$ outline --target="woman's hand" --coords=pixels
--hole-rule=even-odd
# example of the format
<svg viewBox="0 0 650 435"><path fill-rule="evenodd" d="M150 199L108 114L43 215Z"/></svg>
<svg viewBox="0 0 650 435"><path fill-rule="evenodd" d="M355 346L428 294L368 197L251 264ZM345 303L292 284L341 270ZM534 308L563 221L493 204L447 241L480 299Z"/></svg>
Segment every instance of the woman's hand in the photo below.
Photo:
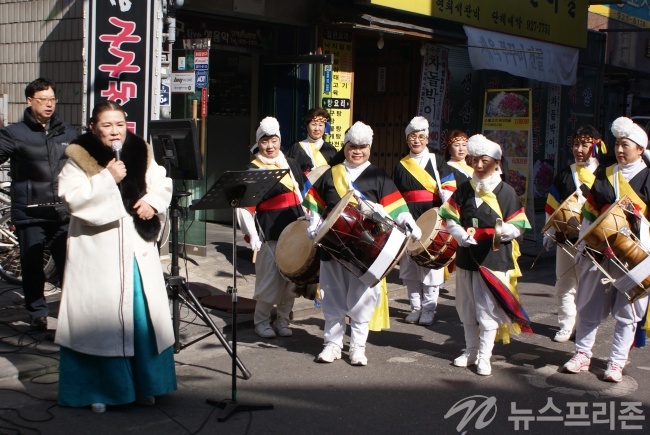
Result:
<svg viewBox="0 0 650 435"><path fill-rule="evenodd" d="M123 162L113 159L107 164L106 168L110 173L114 179L116 183L120 182L125 178L126 174L126 168Z"/></svg>
<svg viewBox="0 0 650 435"><path fill-rule="evenodd" d="M146 202L141 199L136 202L136 203L133 207L136 211L136 213L140 219L145 220L150 220L156 215L157 211L150 205Z"/></svg>

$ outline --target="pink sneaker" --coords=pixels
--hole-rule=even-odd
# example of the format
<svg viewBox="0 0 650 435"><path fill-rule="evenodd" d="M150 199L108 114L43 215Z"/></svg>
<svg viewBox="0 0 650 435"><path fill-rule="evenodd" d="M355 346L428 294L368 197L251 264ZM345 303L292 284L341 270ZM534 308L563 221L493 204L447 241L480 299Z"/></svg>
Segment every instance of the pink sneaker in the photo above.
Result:
<svg viewBox="0 0 650 435"><path fill-rule="evenodd" d="M622 371L623 367L614 362L608 361L607 368L604 374L604 380L612 382L621 382L623 378Z"/></svg>
<svg viewBox="0 0 650 435"><path fill-rule="evenodd" d="M581 352L577 352L567 363L565 363L563 367L565 371L572 373L578 373L584 371L588 371L590 364L590 358L587 357L587 355Z"/></svg>

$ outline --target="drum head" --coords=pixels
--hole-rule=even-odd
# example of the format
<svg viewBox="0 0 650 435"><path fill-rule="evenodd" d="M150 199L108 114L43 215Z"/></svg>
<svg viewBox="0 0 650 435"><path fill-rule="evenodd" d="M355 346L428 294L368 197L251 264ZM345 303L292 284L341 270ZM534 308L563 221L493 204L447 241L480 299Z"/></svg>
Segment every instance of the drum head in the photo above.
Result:
<svg viewBox="0 0 650 435"><path fill-rule="evenodd" d="M577 192L574 192L561 203L549 218L544 226L541 231L544 234L547 230L553 226L555 220L557 215L564 209L568 209L574 212L578 215L581 215L581 208L578 201L578 197ZM574 209L577 207L577 210Z"/></svg>
<svg viewBox="0 0 650 435"><path fill-rule="evenodd" d="M322 165L324 166L320 166L313 169L307 174L307 178L312 185L331 167L327 165Z"/></svg>
<svg viewBox="0 0 650 435"><path fill-rule="evenodd" d="M625 195L613 204L592 223L589 226L583 234L577 239L576 245L582 241L592 233L595 229L600 227L603 222L607 219L609 219L609 215L616 210L621 210L625 211L626 207L620 204L626 204L632 202L627 195Z"/></svg>
<svg viewBox="0 0 650 435"><path fill-rule="evenodd" d="M314 244L319 243L326 235L337 220L347 205L350 201L355 191L350 190L337 204L332 210L323 223L320 228L314 241Z"/></svg>
<svg viewBox="0 0 650 435"><path fill-rule="evenodd" d="M290 277L299 272L313 255L315 248L312 242L307 236L307 229L310 223L306 220L300 219L289 224L282 232L276 245L275 256L276 263L280 271L285 275Z"/></svg>
<svg viewBox="0 0 650 435"><path fill-rule="evenodd" d="M438 208L433 208L428 210L419 217L416 222L417 226L422 230L422 236L420 241L409 241L406 248L409 253L416 254L423 252L429 245L434 238L436 233L438 232L441 224L441 219L438 214Z"/></svg>

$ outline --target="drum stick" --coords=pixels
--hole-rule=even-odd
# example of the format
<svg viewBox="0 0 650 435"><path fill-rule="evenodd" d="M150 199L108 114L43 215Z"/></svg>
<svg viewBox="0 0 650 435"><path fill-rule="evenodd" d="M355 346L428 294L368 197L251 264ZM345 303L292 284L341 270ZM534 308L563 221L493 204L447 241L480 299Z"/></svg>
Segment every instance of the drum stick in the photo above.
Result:
<svg viewBox="0 0 650 435"><path fill-rule="evenodd" d="M258 249L254 249L253 252L252 259L252 263L255 264L256 262L256 254L257 256Z"/></svg>

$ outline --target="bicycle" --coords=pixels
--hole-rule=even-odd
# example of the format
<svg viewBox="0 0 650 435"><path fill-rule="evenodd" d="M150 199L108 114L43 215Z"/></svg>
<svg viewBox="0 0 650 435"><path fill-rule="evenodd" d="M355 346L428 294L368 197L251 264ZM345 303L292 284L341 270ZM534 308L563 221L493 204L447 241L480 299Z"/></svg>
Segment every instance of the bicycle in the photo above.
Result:
<svg viewBox="0 0 650 435"><path fill-rule="evenodd" d="M0 277L8 283L21 285L22 281L22 270L20 260L20 248L14 226L11 220L10 180L0 181ZM57 274L56 267L50 253L46 249L43 259L43 265L46 281L51 281L56 278ZM8 172L8 166L0 166L0 172Z"/></svg>

